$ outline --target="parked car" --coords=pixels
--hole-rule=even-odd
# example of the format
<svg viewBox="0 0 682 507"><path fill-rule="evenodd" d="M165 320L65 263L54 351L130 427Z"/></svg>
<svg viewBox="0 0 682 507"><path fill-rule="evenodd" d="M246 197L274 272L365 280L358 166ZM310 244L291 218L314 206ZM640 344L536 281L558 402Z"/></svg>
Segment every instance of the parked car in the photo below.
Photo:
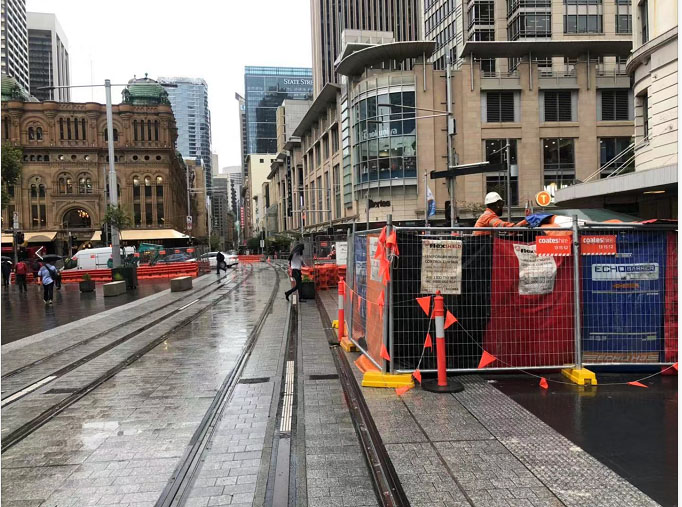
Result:
<svg viewBox="0 0 682 507"><path fill-rule="evenodd" d="M192 261L196 260L187 254L183 253L175 253L177 254L172 254L158 260L157 263L167 263L180 262Z"/></svg>
<svg viewBox="0 0 682 507"><path fill-rule="evenodd" d="M216 268L217 264L217 256L218 252L209 252L200 256L199 260L202 261L208 260L211 268ZM231 267L238 264L238 260L237 255L233 254L229 254L223 253L227 267Z"/></svg>

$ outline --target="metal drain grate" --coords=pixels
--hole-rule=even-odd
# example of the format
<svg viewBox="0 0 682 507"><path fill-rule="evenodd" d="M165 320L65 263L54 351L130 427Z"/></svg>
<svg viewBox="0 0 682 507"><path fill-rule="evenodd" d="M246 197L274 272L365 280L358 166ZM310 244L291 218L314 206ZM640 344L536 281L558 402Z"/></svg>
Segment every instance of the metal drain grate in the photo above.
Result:
<svg viewBox="0 0 682 507"><path fill-rule="evenodd" d="M255 378L250 378L240 379L239 382L241 384L256 384L270 382L270 377L259 377Z"/></svg>
<svg viewBox="0 0 682 507"><path fill-rule="evenodd" d="M310 380L330 380L337 379L339 378L338 374L318 374L314 375L309 375L308 378Z"/></svg>

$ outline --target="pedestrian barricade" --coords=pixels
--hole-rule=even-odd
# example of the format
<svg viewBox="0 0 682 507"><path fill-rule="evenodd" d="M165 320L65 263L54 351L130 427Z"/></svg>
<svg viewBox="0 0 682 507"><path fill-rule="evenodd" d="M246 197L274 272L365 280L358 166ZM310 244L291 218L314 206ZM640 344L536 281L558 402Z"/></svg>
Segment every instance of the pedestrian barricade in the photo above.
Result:
<svg viewBox="0 0 682 507"><path fill-rule="evenodd" d="M237 255L238 259L240 263L248 263L259 262L263 260L263 256L259 255Z"/></svg>
<svg viewBox="0 0 682 507"><path fill-rule="evenodd" d="M677 225L578 223L576 219L571 227L506 228L501 229L391 227L354 233L349 247L344 308L348 337L375 367L385 373L436 372L435 333L432 296L439 290L444 299L446 359L448 372L464 372L481 370L566 369L567 375L592 365L629 365L668 366L677 362Z"/></svg>

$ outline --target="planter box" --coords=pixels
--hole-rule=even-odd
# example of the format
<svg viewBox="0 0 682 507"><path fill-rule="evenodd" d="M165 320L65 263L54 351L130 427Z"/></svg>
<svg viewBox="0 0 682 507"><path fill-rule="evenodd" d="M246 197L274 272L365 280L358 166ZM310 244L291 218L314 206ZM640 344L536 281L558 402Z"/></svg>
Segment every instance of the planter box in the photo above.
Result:
<svg viewBox="0 0 682 507"><path fill-rule="evenodd" d="M80 292L94 292L95 290L95 281L93 280L84 280L79 282L79 286Z"/></svg>
<svg viewBox="0 0 682 507"><path fill-rule="evenodd" d="M315 289L314 282L302 282L301 291L301 298L306 299L315 299Z"/></svg>
<svg viewBox="0 0 682 507"><path fill-rule="evenodd" d="M171 292L177 292L184 291L192 289L192 277L188 276L182 276L184 277L179 277L171 279Z"/></svg>
<svg viewBox="0 0 682 507"><path fill-rule="evenodd" d="M126 281L114 281L116 282L111 282L103 285L104 292L104 296L107 297L117 296L126 293Z"/></svg>
<svg viewBox="0 0 682 507"><path fill-rule="evenodd" d="M133 266L123 266L118 268L112 268L111 272L112 276L112 280L114 280L116 274L120 274L122 278L126 283L126 289L135 289L138 283L137 276L137 268Z"/></svg>

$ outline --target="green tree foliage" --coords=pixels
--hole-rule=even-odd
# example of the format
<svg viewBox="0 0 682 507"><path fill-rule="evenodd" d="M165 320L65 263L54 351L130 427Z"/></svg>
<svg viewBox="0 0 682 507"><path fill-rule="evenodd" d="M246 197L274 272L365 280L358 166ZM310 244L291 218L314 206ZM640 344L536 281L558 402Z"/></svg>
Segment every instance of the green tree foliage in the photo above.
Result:
<svg viewBox="0 0 682 507"><path fill-rule="evenodd" d="M21 173L23 152L21 148L13 146L7 143L3 143L1 150L1 185L2 189L1 200L2 209L5 209L9 200L9 196L7 187L16 183Z"/></svg>
<svg viewBox="0 0 682 507"><path fill-rule="evenodd" d="M119 205L115 206L107 205L107 211L103 218L103 222L118 229L119 239L121 239L121 230L132 227L132 217L130 213Z"/></svg>
<svg viewBox="0 0 682 507"><path fill-rule="evenodd" d="M215 233L211 233L209 240L209 247L211 251L217 251L220 249L221 245L220 246L221 239L220 235L219 235Z"/></svg>

